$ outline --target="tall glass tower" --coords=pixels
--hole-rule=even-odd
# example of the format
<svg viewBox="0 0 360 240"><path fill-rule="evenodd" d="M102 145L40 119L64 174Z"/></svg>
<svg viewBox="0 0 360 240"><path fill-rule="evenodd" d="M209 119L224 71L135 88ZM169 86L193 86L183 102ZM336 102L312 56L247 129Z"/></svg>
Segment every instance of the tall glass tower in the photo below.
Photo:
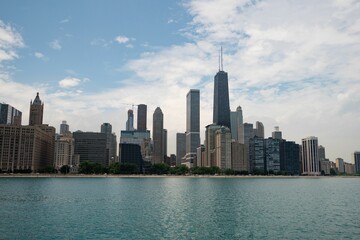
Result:
<svg viewBox="0 0 360 240"><path fill-rule="evenodd" d="M219 72L215 75L214 80L214 94L213 117L213 123L217 125L220 125L228 127L229 129L231 128L230 115L229 97L228 82L228 73L223 71L222 62L222 52L221 50L221 55L219 67Z"/></svg>

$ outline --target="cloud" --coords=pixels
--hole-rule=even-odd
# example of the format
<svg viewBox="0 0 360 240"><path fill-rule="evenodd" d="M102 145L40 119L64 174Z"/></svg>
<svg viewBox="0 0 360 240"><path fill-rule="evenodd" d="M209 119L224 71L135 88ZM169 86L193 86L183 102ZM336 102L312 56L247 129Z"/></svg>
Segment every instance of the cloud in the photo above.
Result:
<svg viewBox="0 0 360 240"><path fill-rule="evenodd" d="M93 39L90 43L90 45L94 46L107 47L109 46L110 42L105 40L106 39L100 38L95 38L97 39Z"/></svg>
<svg viewBox="0 0 360 240"><path fill-rule="evenodd" d="M62 21L58 22L62 24L70 22L71 18L69 17L66 18L61 20Z"/></svg>
<svg viewBox="0 0 360 240"><path fill-rule="evenodd" d="M130 40L128 37L119 35L119 36L116 37L115 40L117 42L120 44L123 44L129 42Z"/></svg>
<svg viewBox="0 0 360 240"><path fill-rule="evenodd" d="M22 36L17 31L17 30L10 25L5 24L4 22L0 20L0 62L7 60L12 60L18 57L16 50L17 48L21 48L25 46Z"/></svg>
<svg viewBox="0 0 360 240"><path fill-rule="evenodd" d="M44 54L43 54L39 52L35 52L34 55L36 58L40 59L44 59L45 58Z"/></svg>
<svg viewBox="0 0 360 240"><path fill-rule="evenodd" d="M74 87L78 85L83 81L77 78L71 77L66 77L66 78L59 81L58 84L61 88L69 88Z"/></svg>
<svg viewBox="0 0 360 240"><path fill-rule="evenodd" d="M62 48L61 44L60 46L60 41L56 39L51 42L49 44L50 47L56 50L61 50Z"/></svg>

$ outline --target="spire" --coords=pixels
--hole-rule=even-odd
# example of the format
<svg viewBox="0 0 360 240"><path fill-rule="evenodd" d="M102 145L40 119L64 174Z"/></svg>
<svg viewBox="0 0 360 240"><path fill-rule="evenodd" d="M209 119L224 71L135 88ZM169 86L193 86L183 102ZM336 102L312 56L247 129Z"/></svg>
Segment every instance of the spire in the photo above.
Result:
<svg viewBox="0 0 360 240"><path fill-rule="evenodd" d="M38 91L37 94L32 104L41 105L41 102Z"/></svg>
<svg viewBox="0 0 360 240"><path fill-rule="evenodd" d="M223 52L222 47L221 45L221 50L220 59L221 67L221 71L223 71Z"/></svg>

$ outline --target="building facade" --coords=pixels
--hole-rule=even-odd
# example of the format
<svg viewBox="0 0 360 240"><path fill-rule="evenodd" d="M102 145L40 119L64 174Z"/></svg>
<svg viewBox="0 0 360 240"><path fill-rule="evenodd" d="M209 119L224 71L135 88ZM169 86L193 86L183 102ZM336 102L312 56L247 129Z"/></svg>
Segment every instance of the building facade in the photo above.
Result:
<svg viewBox="0 0 360 240"><path fill-rule="evenodd" d="M229 128L224 126L223 126L215 132L215 157L216 155L215 162L215 166L219 167L221 169L230 169L232 168L231 157L231 133Z"/></svg>
<svg viewBox="0 0 360 240"><path fill-rule="evenodd" d="M14 125L21 126L22 116L22 112L20 111L8 104L2 103L0 103L0 124Z"/></svg>
<svg viewBox="0 0 360 240"><path fill-rule="evenodd" d="M137 169L136 168L137 172L142 172L143 168L143 161L141 153L141 148L140 146L136 144L120 143L119 146L119 161L122 163L128 163L136 165Z"/></svg>
<svg viewBox="0 0 360 240"><path fill-rule="evenodd" d="M186 134L184 133L177 133L176 136L176 166L180 166L182 162L182 159L185 157L186 153Z"/></svg>
<svg viewBox="0 0 360 240"><path fill-rule="evenodd" d="M338 170L338 173L345 173L344 162L345 161L341 158L336 158L335 162L337 170Z"/></svg>
<svg viewBox="0 0 360 240"><path fill-rule="evenodd" d="M353 154L353 159L355 167L355 171L356 173L360 174L360 151L355 151Z"/></svg>
<svg viewBox="0 0 360 240"><path fill-rule="evenodd" d="M281 170L280 163L280 158L281 158L280 154L281 150L280 145L281 144L280 140L276 139L268 138L264 140L265 148L265 170L268 171L278 172Z"/></svg>
<svg viewBox="0 0 360 240"><path fill-rule="evenodd" d="M246 161L245 152L245 145L240 143L236 141L232 141L231 146L231 157L232 169L236 171L243 172L249 172L249 168L248 161Z"/></svg>
<svg viewBox="0 0 360 240"><path fill-rule="evenodd" d="M200 145L200 91L197 89L191 89L188 93L186 97L186 152L184 165L185 164L189 167L196 166L196 161L197 149Z"/></svg>
<svg viewBox="0 0 360 240"><path fill-rule="evenodd" d="M103 123L101 126L101 130L100 132L105 134L106 136L106 155L107 161L106 165L108 165L111 163L116 161L117 155L117 143L116 136L112 131L112 125L109 123Z"/></svg>
<svg viewBox="0 0 360 240"><path fill-rule="evenodd" d="M256 124L256 128L254 130L254 135L261 138L264 138L264 126L262 122L257 121Z"/></svg>
<svg viewBox="0 0 360 240"><path fill-rule="evenodd" d="M299 175L301 174L300 167L301 162L300 161L300 145L292 141L288 141L277 139L275 139L280 141L280 170L285 173L287 174L294 175Z"/></svg>
<svg viewBox="0 0 360 240"><path fill-rule="evenodd" d="M216 125L227 126L225 127L231 128L230 117L229 90L228 89L228 73L221 70L215 75L214 80L214 94L213 115L213 123Z"/></svg>
<svg viewBox="0 0 360 240"><path fill-rule="evenodd" d="M256 137L251 138L249 142L249 157L250 167L250 171L254 173L256 172L261 173L265 171L265 153L264 149L265 147L264 140L265 139L254 136Z"/></svg>
<svg viewBox="0 0 360 240"><path fill-rule="evenodd" d="M68 126L67 121L64 120L60 125L60 134L65 134L63 133L69 132L69 124Z"/></svg>
<svg viewBox="0 0 360 240"><path fill-rule="evenodd" d="M134 110L130 109L128 111L128 118L126 122L126 129L127 131L131 131L134 130L134 116L133 111Z"/></svg>
<svg viewBox="0 0 360 240"><path fill-rule="evenodd" d="M75 141L75 145L74 152L75 155L79 155L80 159L80 163L83 162L88 162L99 163L106 167L108 162L107 160L106 147L107 139L105 133L91 132L82 132L78 131L73 133L73 137Z"/></svg>
<svg viewBox="0 0 360 240"><path fill-rule="evenodd" d="M272 133L272 137L273 139L277 139L281 140L282 138L282 132L280 131L278 126L277 125Z"/></svg>
<svg viewBox="0 0 360 240"><path fill-rule="evenodd" d="M32 126L37 125L41 125L43 122L43 115L44 105L40 99L39 94L38 92L34 100L30 102L30 106L29 121L29 125Z"/></svg>
<svg viewBox="0 0 360 240"><path fill-rule="evenodd" d="M207 167L216 166L215 149L216 148L215 143L215 134L217 130L221 128L221 126L215 124L211 124L207 126L206 125L205 138L205 156L204 167Z"/></svg>
<svg viewBox="0 0 360 240"><path fill-rule="evenodd" d="M153 117L153 143L152 162L153 164L162 163L164 159L164 117L162 111L159 107L157 107L154 112Z"/></svg>
<svg viewBox="0 0 360 240"><path fill-rule="evenodd" d="M243 138L243 134L239 133L242 125L243 123L243 117L242 110L241 106L238 106L235 112L231 111L230 114L231 129L232 139L236 141L236 142L240 142L240 137L242 136Z"/></svg>
<svg viewBox="0 0 360 240"><path fill-rule="evenodd" d="M143 104L139 104L138 106L137 125L137 130L142 131L146 131L147 129L147 105Z"/></svg>
<svg viewBox="0 0 360 240"><path fill-rule="evenodd" d="M303 170L302 174L305 175L320 175L318 151L318 141L317 137L312 136L302 139L302 155L301 153L302 159L302 170Z"/></svg>

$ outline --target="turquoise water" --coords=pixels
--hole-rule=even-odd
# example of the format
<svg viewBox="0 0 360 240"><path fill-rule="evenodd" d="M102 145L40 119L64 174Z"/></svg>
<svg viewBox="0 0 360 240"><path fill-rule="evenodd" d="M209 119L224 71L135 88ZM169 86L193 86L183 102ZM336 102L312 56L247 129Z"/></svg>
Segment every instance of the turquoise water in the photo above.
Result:
<svg viewBox="0 0 360 240"><path fill-rule="evenodd" d="M255 179L250 178L163 178L0 178L0 239L208 239L360 239L360 178L284 178Z"/></svg>

